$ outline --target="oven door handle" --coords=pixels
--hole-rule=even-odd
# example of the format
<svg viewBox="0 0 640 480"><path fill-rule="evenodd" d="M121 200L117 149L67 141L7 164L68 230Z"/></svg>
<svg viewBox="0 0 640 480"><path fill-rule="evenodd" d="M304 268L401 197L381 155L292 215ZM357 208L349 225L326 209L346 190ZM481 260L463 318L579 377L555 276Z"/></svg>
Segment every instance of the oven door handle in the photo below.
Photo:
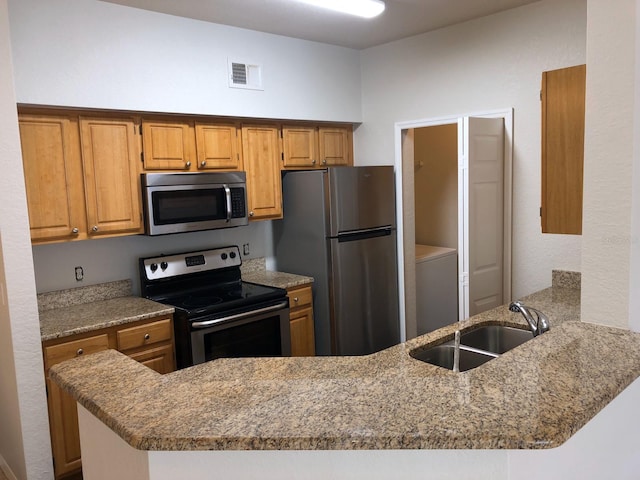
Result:
<svg viewBox="0 0 640 480"><path fill-rule="evenodd" d="M223 187L225 192L226 202L226 211L227 215L226 222L230 222L230 221L232 217L232 206L231 195L231 191L228 185L224 183Z"/></svg>
<svg viewBox="0 0 640 480"><path fill-rule="evenodd" d="M194 328L202 328L234 320L239 320L252 317L253 316L270 312L280 310L287 307L289 302L284 301L275 305L263 308L229 316L207 321L197 322L192 322L191 325Z"/></svg>

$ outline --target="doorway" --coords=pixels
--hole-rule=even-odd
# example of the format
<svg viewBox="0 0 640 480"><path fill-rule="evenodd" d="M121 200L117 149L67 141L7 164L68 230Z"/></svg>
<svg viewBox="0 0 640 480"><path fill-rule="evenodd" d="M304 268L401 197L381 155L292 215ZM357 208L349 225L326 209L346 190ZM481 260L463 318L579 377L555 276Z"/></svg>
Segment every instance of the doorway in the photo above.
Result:
<svg viewBox="0 0 640 480"><path fill-rule="evenodd" d="M503 110L397 123L395 135L396 157L396 183L398 214L399 293L404 302L404 311L400 312L401 330L408 340L419 334L416 309L417 299L424 295L416 291L416 243L420 252L423 244L457 250L458 264L458 320L506 302L511 297L511 242L512 152L513 110ZM491 142L502 158L498 170L485 168L495 163L487 162ZM499 292L486 290L485 286L489 277L494 285L500 284ZM469 164L469 157L480 157L481 161ZM500 136L493 135L500 124ZM500 123L482 119L500 119ZM442 202L442 208L432 208ZM493 209L494 214L485 214ZM482 240L474 243L475 237ZM455 193L457 201L451 199Z"/></svg>

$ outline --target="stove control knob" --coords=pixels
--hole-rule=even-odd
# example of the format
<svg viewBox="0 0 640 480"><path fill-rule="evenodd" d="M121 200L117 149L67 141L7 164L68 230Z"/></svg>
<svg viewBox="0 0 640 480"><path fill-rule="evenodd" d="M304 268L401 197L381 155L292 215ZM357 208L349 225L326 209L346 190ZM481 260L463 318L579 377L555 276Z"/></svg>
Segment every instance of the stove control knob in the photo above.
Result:
<svg viewBox="0 0 640 480"><path fill-rule="evenodd" d="M158 266L156 263L152 263L151 265L150 263L150 268L151 272L155 272L157 270Z"/></svg>
<svg viewBox="0 0 640 480"><path fill-rule="evenodd" d="M233 259L236 257L236 253L232 251L232 252L229 253L230 258Z"/></svg>
<svg viewBox="0 0 640 480"><path fill-rule="evenodd" d="M160 263L160 266L163 271L167 269L168 267L168 263L165 261L164 261Z"/></svg>
<svg viewBox="0 0 640 480"><path fill-rule="evenodd" d="M227 254L226 253L222 253L221 255L221 259L224 260L228 259L227 258Z"/></svg>

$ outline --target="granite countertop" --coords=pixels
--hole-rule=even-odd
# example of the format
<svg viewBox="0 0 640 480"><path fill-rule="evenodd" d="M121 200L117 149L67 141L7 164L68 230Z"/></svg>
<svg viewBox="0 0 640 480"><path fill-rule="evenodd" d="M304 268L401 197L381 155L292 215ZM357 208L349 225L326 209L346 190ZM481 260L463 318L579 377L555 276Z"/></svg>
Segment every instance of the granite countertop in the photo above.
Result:
<svg viewBox="0 0 640 480"><path fill-rule="evenodd" d="M415 348L451 340L457 327L463 331L483 323L524 326L523 317L502 306L374 354L360 357L332 357L220 359L162 376L112 349L58 364L51 369L52 379L134 448L143 450L408 449L539 449L555 447L563 443L640 375L640 334L579 322L579 289L555 286L524 298L525 303L548 314L552 330L472 370L457 373L413 359L408 353Z"/></svg>
<svg viewBox="0 0 640 480"><path fill-rule="evenodd" d="M103 284L53 292L38 295L41 337L42 342L72 335L89 332L100 329L170 314L174 313L174 308L141 297L131 296L131 283L128 279Z"/></svg>
<svg viewBox="0 0 640 480"><path fill-rule="evenodd" d="M272 287L287 289L295 288L299 286L313 283L314 279L312 277L284 272L267 270L264 258L246 260L241 267L243 281L260 284Z"/></svg>

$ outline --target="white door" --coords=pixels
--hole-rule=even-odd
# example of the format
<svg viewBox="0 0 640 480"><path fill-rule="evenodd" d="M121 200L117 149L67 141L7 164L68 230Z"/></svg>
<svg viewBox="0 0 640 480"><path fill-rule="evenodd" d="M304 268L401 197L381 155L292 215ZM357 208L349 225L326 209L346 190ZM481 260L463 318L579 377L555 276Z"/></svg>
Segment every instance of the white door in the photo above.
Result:
<svg viewBox="0 0 640 480"><path fill-rule="evenodd" d="M458 122L459 164L458 215L459 219L458 240L460 284L459 311L461 320L503 304L503 266L504 190L503 183L504 161L504 122L502 118L486 118L464 117Z"/></svg>

